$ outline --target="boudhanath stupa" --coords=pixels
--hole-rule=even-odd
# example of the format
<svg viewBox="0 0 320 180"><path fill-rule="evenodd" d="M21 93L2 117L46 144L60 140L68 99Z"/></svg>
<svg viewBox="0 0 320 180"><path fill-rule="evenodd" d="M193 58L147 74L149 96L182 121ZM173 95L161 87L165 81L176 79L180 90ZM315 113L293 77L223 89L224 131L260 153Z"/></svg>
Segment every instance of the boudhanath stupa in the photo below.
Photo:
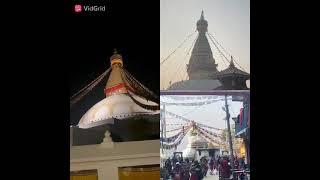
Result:
<svg viewBox="0 0 320 180"><path fill-rule="evenodd" d="M102 81L104 76L108 77L104 90L105 98L99 101L83 114L77 126L73 127L74 143L77 144L88 144L91 138L96 143L102 142L103 137L106 130L110 131L112 137L114 141L120 141L143 140L144 137L148 139L152 138L155 139L159 139L157 132L159 132L159 120L160 116L159 99L156 95L138 81L124 68L124 64L122 56L116 52L110 57L110 68L106 71L102 77L98 77L97 80L83 90L83 93L79 93L71 99L71 105L74 104L85 95L86 91L90 90L97 84Z"/></svg>
<svg viewBox="0 0 320 180"><path fill-rule="evenodd" d="M118 179L122 180L139 178L137 179L146 179L155 180L160 178L159 155L159 151L160 147L159 142L159 131L160 117L159 98L152 92L133 77L124 67L123 59L121 55L116 52L110 57L110 67L104 73L91 83L70 98L70 108L79 108L85 112L77 114L82 116L76 126L70 126L70 179ZM90 95L94 97L101 97L102 93L105 96L97 101L93 106L85 101L78 104L81 100ZM90 91L103 82L104 90L100 89L96 92ZM107 77L106 81L103 80Z"/></svg>

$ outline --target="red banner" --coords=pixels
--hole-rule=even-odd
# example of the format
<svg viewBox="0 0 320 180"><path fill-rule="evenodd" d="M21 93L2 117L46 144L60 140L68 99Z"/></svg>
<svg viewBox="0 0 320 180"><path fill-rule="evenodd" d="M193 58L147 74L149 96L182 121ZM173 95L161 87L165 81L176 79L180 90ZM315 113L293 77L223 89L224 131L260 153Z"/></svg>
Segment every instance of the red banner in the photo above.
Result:
<svg viewBox="0 0 320 180"><path fill-rule="evenodd" d="M125 87L124 83L120 83L112 87L108 88L107 88L104 90L106 95L110 94L112 92ZM125 91L127 91L126 89Z"/></svg>

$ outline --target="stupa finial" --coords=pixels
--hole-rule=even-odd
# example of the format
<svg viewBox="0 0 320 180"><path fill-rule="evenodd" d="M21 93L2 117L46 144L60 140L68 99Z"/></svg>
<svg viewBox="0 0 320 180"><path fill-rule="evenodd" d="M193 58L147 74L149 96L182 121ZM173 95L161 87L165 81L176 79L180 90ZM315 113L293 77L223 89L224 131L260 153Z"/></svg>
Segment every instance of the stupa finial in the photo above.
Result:
<svg viewBox="0 0 320 180"><path fill-rule="evenodd" d="M204 14L203 10L202 10L200 19L203 20L204 18Z"/></svg>
<svg viewBox="0 0 320 180"><path fill-rule="evenodd" d="M234 66L234 63L233 56L231 56L230 66Z"/></svg>

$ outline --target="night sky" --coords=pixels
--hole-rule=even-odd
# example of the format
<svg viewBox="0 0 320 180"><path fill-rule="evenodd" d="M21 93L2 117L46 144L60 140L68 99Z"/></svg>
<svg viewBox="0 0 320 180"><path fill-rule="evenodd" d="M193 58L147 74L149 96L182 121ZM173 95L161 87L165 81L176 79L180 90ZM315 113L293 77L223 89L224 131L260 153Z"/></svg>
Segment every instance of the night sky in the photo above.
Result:
<svg viewBox="0 0 320 180"><path fill-rule="evenodd" d="M70 97L105 71L110 65L109 59L115 48L123 56L124 66L134 77L151 90L159 95L160 86L159 59L159 48L160 44L158 35L159 29L159 11L154 11L159 8L159 3L150 4L146 4L147 1L121 1L117 0L106 3L107 12L98 12L92 13L86 12L80 15L66 10L68 23L65 31L70 34L69 38L71 45L67 50L69 55L67 60L69 63L69 89ZM103 82L70 110L70 123L73 125L77 123L85 111L104 97L103 90L106 83L106 78Z"/></svg>

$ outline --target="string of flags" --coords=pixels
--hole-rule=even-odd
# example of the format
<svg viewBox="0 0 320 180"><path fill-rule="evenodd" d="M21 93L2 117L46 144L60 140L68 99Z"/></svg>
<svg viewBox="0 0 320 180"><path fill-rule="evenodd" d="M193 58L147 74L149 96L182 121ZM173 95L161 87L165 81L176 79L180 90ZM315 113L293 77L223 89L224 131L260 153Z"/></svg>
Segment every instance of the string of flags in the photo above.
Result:
<svg viewBox="0 0 320 180"><path fill-rule="evenodd" d="M177 119L182 120L189 123L193 121L184 117L168 111L165 111L165 113L171 116L172 116ZM218 128L217 128L206 125L201 123L195 122L194 123L200 127L201 127L217 130L223 130ZM163 110L161 110L162 112L163 114Z"/></svg>
<svg viewBox="0 0 320 180"><path fill-rule="evenodd" d="M215 139L216 138L221 137L219 134L212 132L204 128L219 130L223 130L218 128L213 127L200 123L193 121L184 117L168 111L161 109L161 113L165 113L176 118L184 121L188 123L191 123L191 121L194 125L194 127L199 134L212 142L217 144L221 144L220 142ZM182 126L182 128L183 129L176 134L176 135L166 138L160 138L160 142L162 142L162 148L165 149L176 149L178 145L180 145L181 142L186 133L191 129L191 126L187 126L184 133L183 130L184 130ZM180 128L169 130L171 131L181 130L181 127ZM175 125L185 125L185 122L184 124L180 123L182 124L173 124Z"/></svg>
<svg viewBox="0 0 320 180"><path fill-rule="evenodd" d="M171 112L167 111L165 111L165 113L176 118L184 121L189 123L190 122L192 121L188 119L184 117L183 117ZM162 112L165 110L161 110Z"/></svg>
<svg viewBox="0 0 320 180"><path fill-rule="evenodd" d="M70 98L70 107L71 107L79 101L86 95L95 87L101 82L104 78L111 70L111 68L108 68L107 70L94 80L84 87Z"/></svg>
<svg viewBox="0 0 320 180"><path fill-rule="evenodd" d="M184 135L188 132L191 127L192 126L186 126L188 127L183 128L185 127L180 128L180 130L177 134L170 137L164 138L165 137L160 137L160 141L164 142L165 143L170 143L175 141L181 134Z"/></svg>
<svg viewBox="0 0 320 180"><path fill-rule="evenodd" d="M164 149L168 149L166 150L171 149L177 149L177 146L181 144L181 142L184 137L188 132L191 128L190 127L186 129L185 133L181 133L179 137L178 135L178 137L174 143L169 143L163 142L162 144L162 148Z"/></svg>
<svg viewBox="0 0 320 180"><path fill-rule="evenodd" d="M180 136L179 140L176 142L172 144L163 144L162 147L164 149L177 149L177 147L180 143L181 145L181 142L184 136Z"/></svg>
<svg viewBox="0 0 320 180"><path fill-rule="evenodd" d="M167 138L160 138L160 141L162 141L162 148L165 149L177 149L177 146L180 145L182 140L187 133L191 128L190 126L185 129L185 132L182 130L175 135ZM216 133L211 132L207 130L196 125L194 129L198 132L197 133L209 141L219 145L221 144L221 142L215 138L222 137Z"/></svg>
<svg viewBox="0 0 320 180"><path fill-rule="evenodd" d="M213 99L217 99L220 97L218 96L212 96L214 95L206 96L175 96L177 95L173 96L168 95L164 97L167 97L174 100L202 100L206 99L209 100Z"/></svg>
<svg viewBox="0 0 320 180"><path fill-rule="evenodd" d="M178 128L170 130L165 131L167 132L171 132L175 131L180 130L183 128L181 127Z"/></svg>
<svg viewBox="0 0 320 180"><path fill-rule="evenodd" d="M181 131L177 133L177 134L170 137L164 138L165 137L160 137L160 141L168 143L174 142L183 132Z"/></svg>
<svg viewBox="0 0 320 180"><path fill-rule="evenodd" d="M223 129L212 127L204 124L198 123L197 123L199 127L202 127L212 129L219 130L219 131L223 130Z"/></svg>
<svg viewBox="0 0 320 180"><path fill-rule="evenodd" d="M173 102L166 102L160 101L160 104L163 104L167 106L173 106L171 105L180 106L198 106L207 105L220 101L225 99L219 98L221 99L216 99L207 101L197 102L183 102L179 103Z"/></svg>
<svg viewBox="0 0 320 180"><path fill-rule="evenodd" d="M204 132L203 131L203 130L199 128L198 130L197 128L197 132L202 136L207 139L208 139L212 142L217 144L221 144L221 142L220 142L212 137L211 137L207 134Z"/></svg>
<svg viewBox="0 0 320 180"><path fill-rule="evenodd" d="M170 124L166 123L166 126L184 126L188 124L186 123L176 123L172 124L168 123Z"/></svg>
<svg viewBox="0 0 320 180"><path fill-rule="evenodd" d="M203 128L199 127L198 126L199 129L205 132L210 135L213 135L211 136L218 138L216 137L220 137L222 136L216 133L212 132L211 132Z"/></svg>

